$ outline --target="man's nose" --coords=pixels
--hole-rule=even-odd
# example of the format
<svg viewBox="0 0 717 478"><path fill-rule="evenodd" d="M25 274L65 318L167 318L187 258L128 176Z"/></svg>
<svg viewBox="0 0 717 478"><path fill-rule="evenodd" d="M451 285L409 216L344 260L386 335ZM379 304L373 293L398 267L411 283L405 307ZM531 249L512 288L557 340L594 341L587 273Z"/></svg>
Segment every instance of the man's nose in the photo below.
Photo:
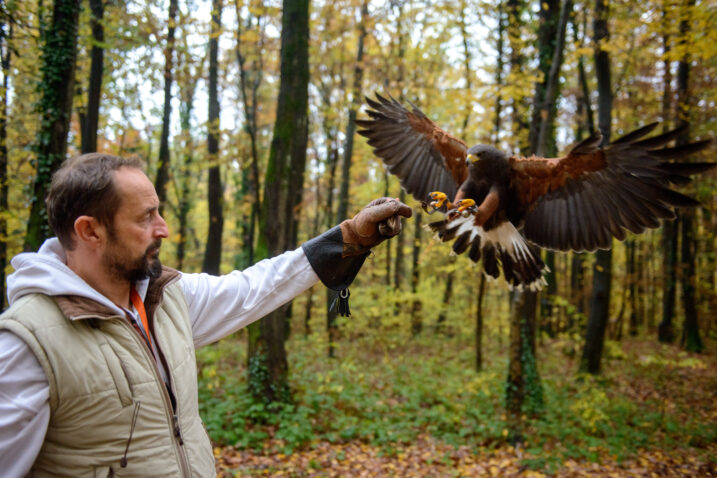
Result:
<svg viewBox="0 0 717 478"><path fill-rule="evenodd" d="M155 237L167 238L169 235L169 230L166 222L161 215L157 215L157 222L155 230Z"/></svg>

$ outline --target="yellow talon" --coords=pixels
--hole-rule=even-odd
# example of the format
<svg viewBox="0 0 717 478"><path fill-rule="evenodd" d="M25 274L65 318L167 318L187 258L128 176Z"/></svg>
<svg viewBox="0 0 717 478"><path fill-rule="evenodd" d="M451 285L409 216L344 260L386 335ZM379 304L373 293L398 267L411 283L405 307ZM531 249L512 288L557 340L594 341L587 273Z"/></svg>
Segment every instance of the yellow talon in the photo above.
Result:
<svg viewBox="0 0 717 478"><path fill-rule="evenodd" d="M429 197L433 200L430 204L433 208L438 208L442 207L445 202L447 201L447 197L445 193L438 191L433 192L429 193Z"/></svg>
<svg viewBox="0 0 717 478"><path fill-rule="evenodd" d="M458 208L457 210L459 213L464 211L474 206L475 206L475 201L472 199L466 198L468 199L463 199L459 201L456 205Z"/></svg>

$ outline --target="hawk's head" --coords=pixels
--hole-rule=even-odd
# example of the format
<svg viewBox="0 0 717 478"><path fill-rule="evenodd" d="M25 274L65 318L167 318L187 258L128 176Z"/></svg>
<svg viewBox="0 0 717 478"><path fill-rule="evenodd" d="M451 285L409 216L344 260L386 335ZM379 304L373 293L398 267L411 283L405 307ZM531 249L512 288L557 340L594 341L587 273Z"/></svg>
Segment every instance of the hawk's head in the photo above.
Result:
<svg viewBox="0 0 717 478"><path fill-rule="evenodd" d="M467 165L476 165L479 163L484 163L494 165L504 164L507 160L507 157L505 153L492 146L480 144L472 147L467 151L467 156L466 161Z"/></svg>
<svg viewBox="0 0 717 478"><path fill-rule="evenodd" d="M483 181L487 180L494 181L507 181L509 173L509 164L507 155L503 152L490 145L477 145L470 148L467 152L466 163L469 168L469 174L474 181Z"/></svg>

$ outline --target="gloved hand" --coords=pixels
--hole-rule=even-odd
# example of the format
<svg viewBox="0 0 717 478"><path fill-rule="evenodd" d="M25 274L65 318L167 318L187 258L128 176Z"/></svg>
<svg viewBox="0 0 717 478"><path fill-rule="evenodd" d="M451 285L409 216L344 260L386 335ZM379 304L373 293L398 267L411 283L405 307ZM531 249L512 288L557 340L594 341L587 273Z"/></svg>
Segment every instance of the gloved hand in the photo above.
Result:
<svg viewBox="0 0 717 478"><path fill-rule="evenodd" d="M399 216L409 218L412 214L412 208L394 198L383 197L372 201L360 211L351 219L347 219L340 224L344 246L344 256L359 254L379 244L384 240L400 233L401 229L401 222Z"/></svg>

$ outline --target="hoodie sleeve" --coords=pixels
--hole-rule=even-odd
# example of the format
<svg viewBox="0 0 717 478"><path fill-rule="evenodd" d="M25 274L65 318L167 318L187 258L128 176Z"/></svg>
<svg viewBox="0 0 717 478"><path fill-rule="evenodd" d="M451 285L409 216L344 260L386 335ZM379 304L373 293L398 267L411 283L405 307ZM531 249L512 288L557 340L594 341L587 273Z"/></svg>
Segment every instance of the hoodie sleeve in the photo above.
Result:
<svg viewBox="0 0 717 478"><path fill-rule="evenodd" d="M45 374L40 364L26 343L14 334L3 330L0 334L0 468L5 476L27 476L43 444L50 417L49 394L49 385Z"/></svg>
<svg viewBox="0 0 717 478"><path fill-rule="evenodd" d="M270 259L263 260L242 271L236 271L220 276L215 276L204 273L198 274L183 274L180 280L188 304L195 346L198 347L212 343L248 325L288 302L318 282L319 278L309 262L302 249L298 248Z"/></svg>

